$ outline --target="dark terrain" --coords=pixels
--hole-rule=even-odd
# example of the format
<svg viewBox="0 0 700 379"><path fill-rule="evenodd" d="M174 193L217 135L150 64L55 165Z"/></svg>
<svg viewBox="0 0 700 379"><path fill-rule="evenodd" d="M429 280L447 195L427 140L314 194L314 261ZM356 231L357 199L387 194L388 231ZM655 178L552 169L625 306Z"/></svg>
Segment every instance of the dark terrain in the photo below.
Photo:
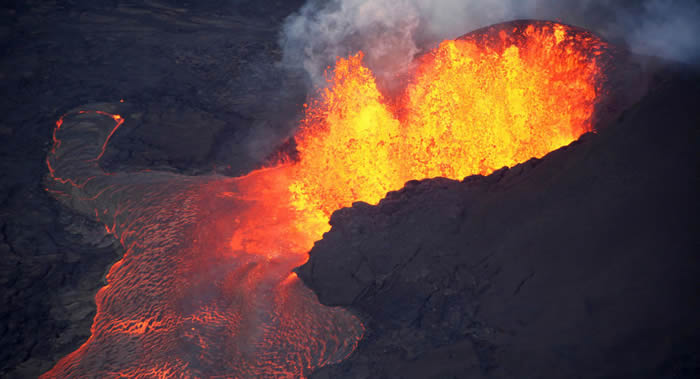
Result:
<svg viewBox="0 0 700 379"><path fill-rule="evenodd" d="M402 190L390 193L375 207L361 202L332 214L332 230L310 251L310 260L298 270L301 279L317 293L323 304L348 307L360 314L370 330L351 358L340 365L321 369L315 377L396 378L699 378L700 302L698 296L700 269L698 223L700 124L696 93L700 85L700 74L685 67L668 67L653 74L648 94L614 122L549 155L485 176L466 177L463 182L441 179L408 182Z"/></svg>
<svg viewBox="0 0 700 379"><path fill-rule="evenodd" d="M654 68L648 95L617 118L623 108L600 120L600 132L544 157L486 177L471 177L462 182L435 179L410 184L374 207L362 204L335 213L332 231L312 250L312 259L299 273L325 303L350 307L365 319L369 332L348 362L321 370L317 377L514 377L697 378L700 340L698 289L698 126L697 91L700 80L691 67ZM279 26L286 15L300 7L303 1L184 2L174 0L137 2L79 0L0 2L0 85L2 90L0 138L0 378L36 377L87 339L94 314L94 294L104 283L104 273L123 251L101 226L61 206L44 189L45 159L55 121L67 110L86 103L126 101L133 108L128 127L118 130L101 162L109 170L167 169L193 175L216 171L233 177L255 168L291 131L307 94L301 77L277 68Z"/></svg>

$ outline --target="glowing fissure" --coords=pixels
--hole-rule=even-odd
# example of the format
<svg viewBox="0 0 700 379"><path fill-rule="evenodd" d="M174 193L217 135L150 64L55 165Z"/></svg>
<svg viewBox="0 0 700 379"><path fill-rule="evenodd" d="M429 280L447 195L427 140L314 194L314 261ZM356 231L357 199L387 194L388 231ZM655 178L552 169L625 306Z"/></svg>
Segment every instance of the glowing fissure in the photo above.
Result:
<svg viewBox="0 0 700 379"><path fill-rule="evenodd" d="M605 45L590 34L546 21L527 25L503 26L444 43L418 60L412 80L397 98L387 99L378 89L371 71L362 65L362 53L339 60L318 100L308 105L297 138L298 160L282 159L279 163L238 178L207 177L189 178L167 173L150 172L105 174L97 165L110 138L124 119L101 111L82 111L73 117L112 116L116 125L108 130L94 130L88 121L75 122L66 132L62 117L54 132L54 145L47 158L51 191L56 198L105 223L105 229L118 237L127 254L109 270L108 283L96 296L97 311L88 342L56 364L44 377L302 377L319 366L342 361L353 351L364 331L358 319L343 309L324 307L290 270L306 261L309 249L329 228L330 213L358 201L377 203L389 191L401 188L407 180L439 176L457 179L473 174L483 174L539 156L569 143L591 129L591 121L601 74L597 59ZM95 131L95 145L89 148L84 144L84 130Z"/></svg>

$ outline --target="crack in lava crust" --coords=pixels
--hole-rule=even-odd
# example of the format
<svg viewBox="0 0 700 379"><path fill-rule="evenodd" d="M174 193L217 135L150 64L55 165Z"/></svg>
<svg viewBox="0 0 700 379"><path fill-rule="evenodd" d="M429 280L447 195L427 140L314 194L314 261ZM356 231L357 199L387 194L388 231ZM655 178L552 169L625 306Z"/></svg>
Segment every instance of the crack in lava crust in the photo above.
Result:
<svg viewBox="0 0 700 379"><path fill-rule="evenodd" d="M127 252L109 271L106 285L96 295L97 312L88 341L56 364L44 377L300 377L321 366L342 361L352 352L365 331L359 319L342 309L322 306L312 292L301 283L291 269L305 262L310 248L329 228L330 213L356 201L377 202L389 191L398 189L408 180L439 176L459 179L539 157L578 138L582 133L593 130L590 125L601 75L598 61L605 44L588 33L550 22L504 24L454 41L447 41L418 60L414 76L400 97L386 100L377 87L371 71L362 65L362 54L339 60L320 99L308 106L297 137L298 161L285 160L238 178L186 177L164 172L104 173L97 164L111 136L124 121L108 104L71 112L57 122L53 147L47 157L48 189L58 200L104 223L107 231L117 236Z"/></svg>

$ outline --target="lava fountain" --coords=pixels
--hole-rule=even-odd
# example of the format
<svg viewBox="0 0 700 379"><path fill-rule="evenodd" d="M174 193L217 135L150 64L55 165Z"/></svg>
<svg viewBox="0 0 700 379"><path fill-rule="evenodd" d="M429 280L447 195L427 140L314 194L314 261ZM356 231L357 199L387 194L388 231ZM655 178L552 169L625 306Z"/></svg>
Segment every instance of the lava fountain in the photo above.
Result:
<svg viewBox="0 0 700 379"><path fill-rule="evenodd" d="M328 86L308 105L296 138L297 159L286 158L240 178L180 176L164 172L105 173L98 165L107 143L124 119L99 107L69 113L56 124L53 147L48 156L48 190L66 204L104 223L106 230L119 238L127 253L108 270L107 283L96 295L97 312L88 341L56 364L44 377L301 377L316 368L341 361L354 350L365 329L357 318L343 309L322 306L291 270L306 261L309 249L329 228L330 213L358 201L374 203L409 180L441 176L458 179L543 156L592 130L592 118L602 78L601 59L606 45L588 32L552 22L514 22L487 28L444 43L417 59L412 77L397 96L382 95L371 71L363 65L362 53L338 60L334 70L328 73Z"/></svg>
<svg viewBox="0 0 700 379"><path fill-rule="evenodd" d="M389 191L400 189L406 181L434 177L461 179L472 174L487 174L504 166L511 166L534 157L540 157L575 140L582 134L593 130L591 120L602 77L600 57L607 45L587 31L556 23L521 21L498 25L468 34L456 40L446 41L418 59L413 78L398 99L386 99L380 92L372 74L362 63L362 53L338 61L328 87L317 102L309 106L296 139L300 160L293 169L294 182L290 186L294 208L305 211L310 222L317 227L303 226L303 230L319 229L318 240L328 227L327 220L333 211L359 201L376 204Z"/></svg>

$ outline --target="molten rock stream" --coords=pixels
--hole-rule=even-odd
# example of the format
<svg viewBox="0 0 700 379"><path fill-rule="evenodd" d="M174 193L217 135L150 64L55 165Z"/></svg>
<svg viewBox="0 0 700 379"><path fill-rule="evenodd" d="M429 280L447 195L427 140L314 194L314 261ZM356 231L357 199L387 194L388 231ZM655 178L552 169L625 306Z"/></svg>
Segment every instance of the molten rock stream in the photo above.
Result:
<svg viewBox="0 0 700 379"><path fill-rule="evenodd" d="M300 377L323 365L340 362L353 351L365 330L358 319L343 309L324 307L290 270L306 261L309 248L329 230L330 213L358 201L376 203L390 191L400 189L407 180L442 176L455 179L491 171L542 156L592 130L591 121L601 82L600 57L606 45L589 33L563 25L547 22L501 24L442 44L416 61L412 78L399 95L389 98L381 93L371 71L363 65L363 53L339 59L320 97L308 105L297 138L298 160L287 159L239 178L207 177L189 178L161 172L105 173L97 165L110 138L124 120L101 109L86 109L70 113L58 122L54 135L54 147L47 158L50 191L62 202L105 223L105 229L119 238L127 252L110 270L106 285L96 295L97 311L88 342L56 364L44 377L202 377ZM112 117L115 124L105 129L103 117Z"/></svg>

